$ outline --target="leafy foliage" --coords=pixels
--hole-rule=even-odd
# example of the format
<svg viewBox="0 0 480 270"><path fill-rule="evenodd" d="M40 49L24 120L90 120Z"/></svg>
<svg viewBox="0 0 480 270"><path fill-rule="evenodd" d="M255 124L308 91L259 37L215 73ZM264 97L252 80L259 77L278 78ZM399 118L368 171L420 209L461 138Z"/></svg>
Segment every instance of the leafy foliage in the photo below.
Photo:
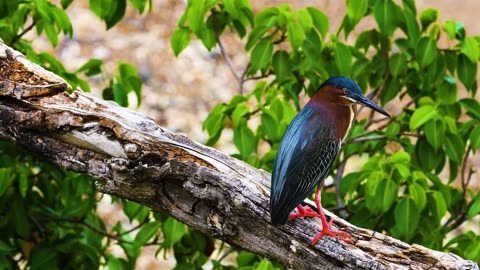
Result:
<svg viewBox="0 0 480 270"><path fill-rule="evenodd" d="M471 223L480 213L478 190L472 190L469 186L473 172L466 161L479 150L480 104L475 98L477 87L477 68L480 55L479 36L468 36L461 22L450 20L441 22L438 11L431 8L418 12L413 0L346 1L346 13L338 30L330 34L328 16L311 6L292 11L289 4L265 8L254 15L248 1L189 1L188 8L178 25L185 35L181 39L174 35L171 40L174 50L177 55L190 39L186 34L190 32L199 38L208 50L213 47L210 35L203 34L212 30L219 37L226 29L246 40L245 50L249 53L250 61L239 81L239 89L246 80L257 80L257 86L244 95L234 96L230 102L216 105L202 126L209 134L208 145L215 145L226 126L233 126L233 140L238 150L236 156L255 166L270 170L282 136L287 126L300 107L300 96L314 94L321 82L333 75L344 75L356 80L362 89L371 89L371 96L389 108L397 109L392 119L374 118L374 114L355 123L343 147L337 166L359 158L366 159L361 171L342 175L334 171L330 173L341 182L333 184L340 188L324 190L324 204L344 208L350 221L357 225L384 232L406 241L418 243L438 250L453 251L466 258L480 261L477 235L467 230L451 239L448 234L463 224ZM348 42L350 35L360 21L370 17L377 24L357 35L354 43ZM449 46L440 45L440 38L447 39ZM345 206L334 203L337 199L343 202ZM406 104L398 109L397 103ZM459 90L465 98L460 99Z"/></svg>
<svg viewBox="0 0 480 270"><path fill-rule="evenodd" d="M166 253L173 249L177 251L177 261L185 264L196 263L198 268L208 260L213 240L196 231L189 230L181 223L162 214L152 213L145 206L123 199L111 198L111 203L120 207L130 223L118 219L113 226L106 225L97 212L99 201L108 199L96 192L94 179L89 177L59 169L32 156L18 147L8 143L0 142L0 255L0 268L7 269L27 268L32 269L97 269L102 266L112 269L134 269L137 260L144 246L153 245L158 246L158 252L162 251ZM23 39L24 35L35 28L38 34L45 34L53 47L57 46L60 34L72 36L73 32L69 17L65 11L74 0L61 1L61 7L45 0L22 1L10 0L0 2L0 36L5 43L24 53L29 59L62 76L74 88L90 91L90 86L86 79L91 76L106 75L101 59L91 59L74 71L67 70L59 60L49 53L39 53L34 50L29 41ZM131 64L120 62L103 93L104 98L113 100L123 106L130 105L129 93L135 94L137 105L141 102L142 82L136 69ZM95 14L105 21L107 28L113 27L123 16L126 8L126 1L90 1L90 7ZM151 0L130 0L131 5L140 12L151 6ZM120 246L125 256L120 256L112 253L112 246ZM192 246L193 241L198 244Z"/></svg>

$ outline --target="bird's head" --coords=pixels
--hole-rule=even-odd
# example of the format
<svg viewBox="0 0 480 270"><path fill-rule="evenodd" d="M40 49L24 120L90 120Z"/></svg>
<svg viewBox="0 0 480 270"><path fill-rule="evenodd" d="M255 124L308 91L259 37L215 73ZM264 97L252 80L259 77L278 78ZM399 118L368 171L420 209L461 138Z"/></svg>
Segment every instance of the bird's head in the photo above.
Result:
<svg viewBox="0 0 480 270"><path fill-rule="evenodd" d="M391 117L387 112L368 98L363 95L362 91L358 85L352 80L348 78L341 76L334 76L325 81L320 87L320 92L324 91L328 91L328 96L335 102L349 105L355 103L357 103L368 107L388 117Z"/></svg>

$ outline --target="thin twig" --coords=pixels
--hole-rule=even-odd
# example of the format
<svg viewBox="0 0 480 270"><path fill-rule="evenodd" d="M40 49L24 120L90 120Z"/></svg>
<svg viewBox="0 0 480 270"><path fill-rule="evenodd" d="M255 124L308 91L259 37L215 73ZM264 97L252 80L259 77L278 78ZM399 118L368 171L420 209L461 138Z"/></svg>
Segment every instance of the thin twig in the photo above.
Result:
<svg viewBox="0 0 480 270"><path fill-rule="evenodd" d="M19 34L13 38L10 44L10 45L14 45L17 42L27 33L36 25L36 21L35 20Z"/></svg>
<svg viewBox="0 0 480 270"><path fill-rule="evenodd" d="M216 40L218 45L220 49L221 54L223 57L227 65L231 72L239 83L241 84L242 82L242 78L234 68L229 56L228 55L223 44L218 36L216 36Z"/></svg>
<svg viewBox="0 0 480 270"><path fill-rule="evenodd" d="M269 73L266 73L268 74L263 75L248 77L243 79L242 82L245 82L251 80L257 80L266 78L270 76L271 75L273 74Z"/></svg>
<svg viewBox="0 0 480 270"><path fill-rule="evenodd" d="M120 242L129 244L133 244L133 242L127 241L123 239L119 236L117 235L113 235L109 233L99 229L85 221L80 219L66 218L53 217L50 217L46 218L42 218L38 220L47 221L66 222L79 224L84 226L88 228L97 233Z"/></svg>
<svg viewBox="0 0 480 270"><path fill-rule="evenodd" d="M40 223L35 217L29 215L28 217L32 220L34 224L37 228L41 238L44 239L46 236L45 228Z"/></svg>
<svg viewBox="0 0 480 270"><path fill-rule="evenodd" d="M148 222L142 222L132 228L128 230L121 233L118 233L117 236L121 236L132 232L138 229L147 223Z"/></svg>
<svg viewBox="0 0 480 270"><path fill-rule="evenodd" d="M243 94L243 85L245 81L245 77L247 73L250 66L250 64L249 62L242 73L241 78L240 76L241 80L239 84L239 92L242 96Z"/></svg>
<svg viewBox="0 0 480 270"><path fill-rule="evenodd" d="M465 153L462 164L461 173L461 178L462 190L463 198L465 198L466 193L471 177L471 173L469 173L469 177L465 177L466 169L467 165L467 161L470 153L471 148L470 144L469 144Z"/></svg>
<svg viewBox="0 0 480 270"><path fill-rule="evenodd" d="M224 259L231 253L236 250L234 247L229 247L219 258L217 261L220 262Z"/></svg>
<svg viewBox="0 0 480 270"><path fill-rule="evenodd" d="M393 118L386 117L382 117L384 118L373 119L371 122L371 124L373 124L381 122L392 119Z"/></svg>
<svg viewBox="0 0 480 270"><path fill-rule="evenodd" d="M363 142L379 140L385 139L387 137L384 135L379 135L375 136L365 136L352 138L346 141L344 141L344 144L349 144Z"/></svg>
<svg viewBox="0 0 480 270"><path fill-rule="evenodd" d="M469 210L475 201L475 198L470 201L470 202L467 206L464 212L463 210L462 213L459 217L459 218L455 220L453 217L453 216L447 221L443 227L446 227L451 221L456 220L455 221L448 230L451 231L452 231L457 228L465 222L467 218L467 214ZM476 195L479 196L480 196L480 195Z"/></svg>

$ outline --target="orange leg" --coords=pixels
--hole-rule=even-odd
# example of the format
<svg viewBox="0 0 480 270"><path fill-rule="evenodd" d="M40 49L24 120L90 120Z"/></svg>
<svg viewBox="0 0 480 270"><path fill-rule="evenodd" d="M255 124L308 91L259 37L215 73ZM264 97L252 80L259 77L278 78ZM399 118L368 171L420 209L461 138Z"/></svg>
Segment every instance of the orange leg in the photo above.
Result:
<svg viewBox="0 0 480 270"><path fill-rule="evenodd" d="M292 214L289 216L289 220L301 217L319 217L321 221L322 225L322 231L312 240L311 245L315 245L319 240L321 238L326 235L333 237L345 242L350 243L352 242L351 237L348 233L342 231L334 230L331 227L333 223L333 218L328 223L321 205L321 188L318 188L315 197L315 201L318 211L318 212L313 211L310 207L306 206L298 205L297 207L298 213Z"/></svg>
<svg viewBox="0 0 480 270"><path fill-rule="evenodd" d="M291 214L288 219L289 220L291 220L302 217L319 217L319 214L313 210L307 205L308 206L302 206L301 204L297 206L298 213Z"/></svg>

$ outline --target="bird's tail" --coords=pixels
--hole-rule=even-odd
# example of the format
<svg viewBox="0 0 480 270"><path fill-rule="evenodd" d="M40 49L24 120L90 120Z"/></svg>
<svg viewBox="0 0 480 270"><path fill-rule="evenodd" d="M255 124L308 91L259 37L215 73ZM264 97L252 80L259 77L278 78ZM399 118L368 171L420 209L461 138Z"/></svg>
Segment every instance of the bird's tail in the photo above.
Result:
<svg viewBox="0 0 480 270"><path fill-rule="evenodd" d="M273 203L271 203L270 214L271 212L271 223L274 225L282 225L287 223L291 210L286 207L282 207L281 205L276 205Z"/></svg>

